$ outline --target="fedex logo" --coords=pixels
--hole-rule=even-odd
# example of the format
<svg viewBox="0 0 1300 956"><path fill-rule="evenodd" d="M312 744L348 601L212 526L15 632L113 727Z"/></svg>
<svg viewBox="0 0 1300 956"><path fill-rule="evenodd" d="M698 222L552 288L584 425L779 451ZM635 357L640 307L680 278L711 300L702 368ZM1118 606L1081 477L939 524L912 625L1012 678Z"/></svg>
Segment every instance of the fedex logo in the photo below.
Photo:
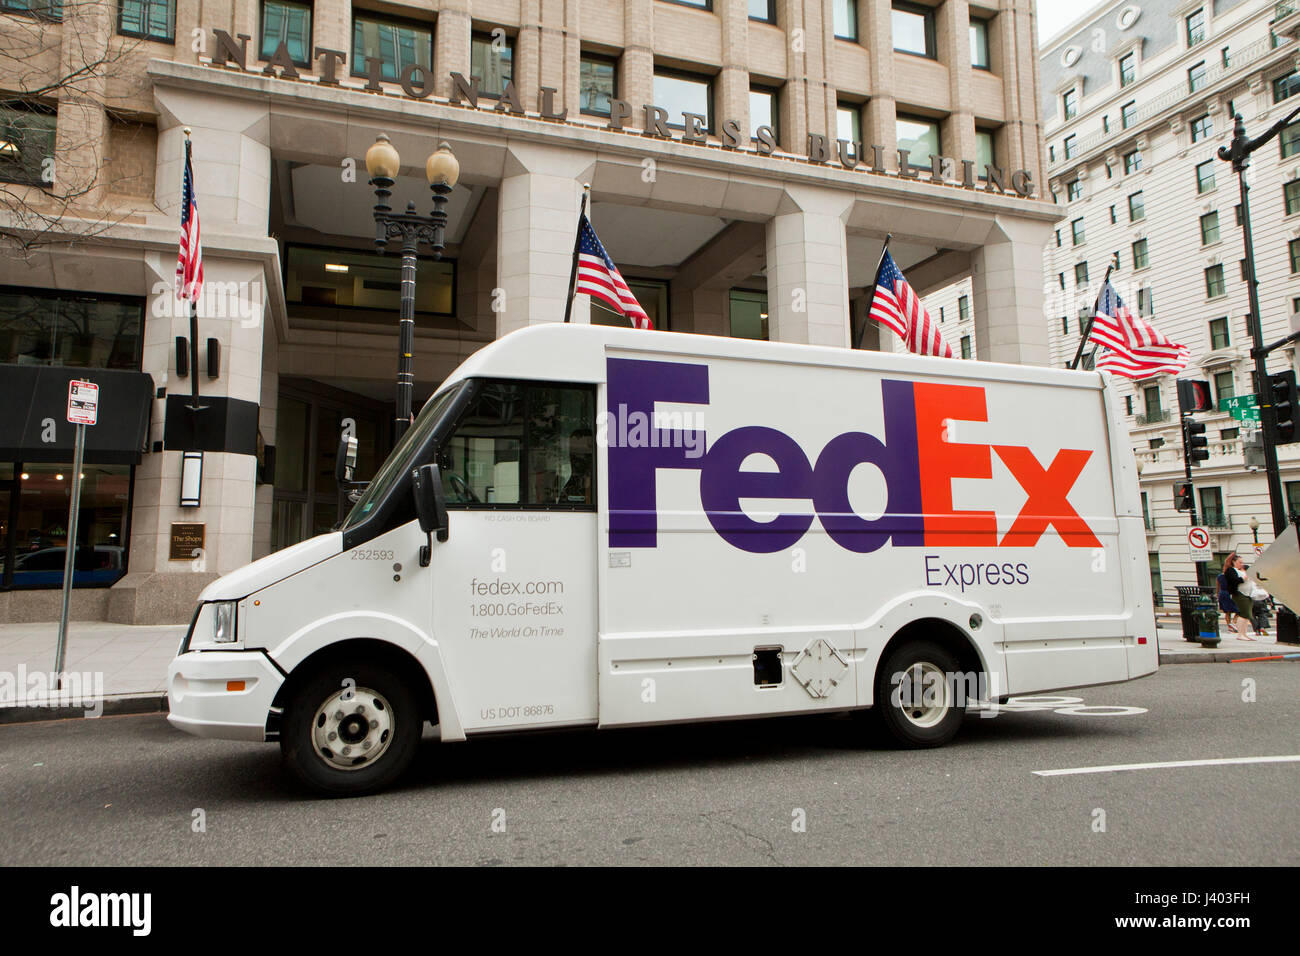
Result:
<svg viewBox="0 0 1300 956"><path fill-rule="evenodd" d="M702 457L690 450L706 447L702 430L655 429L648 442L609 445L610 547L656 547L658 524L656 493L658 472L668 469L699 470L701 504L714 530L734 547L753 553L772 553L794 546L817 519L834 542L855 553L872 553L888 543L905 547L1033 547L1050 526L1069 547L1100 548L1098 539L1067 498L1093 452L1085 449L1061 449L1050 463L1042 464L1027 447L947 441L946 421L988 421L984 387L882 380L884 437L848 431L828 441L813 463L794 439L778 429L756 425L737 428L715 437ZM709 405L708 366L699 364L609 358L607 362L609 408L624 408L653 422L656 402ZM991 479L994 453L1006 465L1028 496L1011 527L999 538L995 511L953 509L952 479ZM854 512L848 496L849 476L859 464L872 464L883 474L888 491L884 514L868 520ZM745 515L739 501L757 498L791 501L791 508L764 522ZM743 471L742 462L757 452L776 463L776 471Z"/></svg>

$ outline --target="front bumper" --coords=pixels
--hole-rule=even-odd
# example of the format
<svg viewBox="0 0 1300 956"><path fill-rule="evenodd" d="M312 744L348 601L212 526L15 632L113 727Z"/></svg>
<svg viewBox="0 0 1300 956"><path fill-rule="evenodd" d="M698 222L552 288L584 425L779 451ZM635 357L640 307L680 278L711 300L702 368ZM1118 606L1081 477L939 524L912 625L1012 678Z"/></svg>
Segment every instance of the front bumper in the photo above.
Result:
<svg viewBox="0 0 1300 956"><path fill-rule="evenodd" d="M285 677L261 651L193 651L179 654L168 668L169 722L175 727L199 737L224 739L266 741L266 726L273 700ZM243 689L231 689L235 682L243 682Z"/></svg>

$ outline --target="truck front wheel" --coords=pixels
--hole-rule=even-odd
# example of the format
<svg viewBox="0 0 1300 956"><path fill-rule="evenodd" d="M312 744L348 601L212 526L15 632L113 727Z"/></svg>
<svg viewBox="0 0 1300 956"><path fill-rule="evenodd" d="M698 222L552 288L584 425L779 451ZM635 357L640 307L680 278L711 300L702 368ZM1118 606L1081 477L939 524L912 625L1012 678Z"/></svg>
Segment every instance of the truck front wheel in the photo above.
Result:
<svg viewBox="0 0 1300 956"><path fill-rule="evenodd" d="M943 746L955 736L964 717L965 705L959 698L956 680L958 665L953 656L936 642L921 639L907 641L891 651L883 661L877 673L874 705L868 713L879 731L888 742L903 748L916 749Z"/></svg>
<svg viewBox="0 0 1300 956"><path fill-rule="evenodd" d="M370 664L339 662L322 666L298 685L286 703L281 726L281 751L286 765L299 780L323 796L353 796L374 792L389 786L408 768L418 747L423 721L416 696L405 680L387 669Z"/></svg>

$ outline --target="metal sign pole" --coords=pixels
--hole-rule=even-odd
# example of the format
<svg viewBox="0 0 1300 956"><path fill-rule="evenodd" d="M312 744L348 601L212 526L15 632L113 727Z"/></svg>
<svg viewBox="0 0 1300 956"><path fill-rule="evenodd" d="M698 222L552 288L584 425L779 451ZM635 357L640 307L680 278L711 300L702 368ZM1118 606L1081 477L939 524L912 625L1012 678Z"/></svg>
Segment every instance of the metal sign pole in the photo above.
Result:
<svg viewBox="0 0 1300 956"><path fill-rule="evenodd" d="M84 456L86 425L78 423L76 427L72 484L67 531L67 541L62 592L62 606L54 670L55 674L55 689L61 689L62 685L72 584L74 571L78 530L79 502L81 491L81 478Z"/></svg>

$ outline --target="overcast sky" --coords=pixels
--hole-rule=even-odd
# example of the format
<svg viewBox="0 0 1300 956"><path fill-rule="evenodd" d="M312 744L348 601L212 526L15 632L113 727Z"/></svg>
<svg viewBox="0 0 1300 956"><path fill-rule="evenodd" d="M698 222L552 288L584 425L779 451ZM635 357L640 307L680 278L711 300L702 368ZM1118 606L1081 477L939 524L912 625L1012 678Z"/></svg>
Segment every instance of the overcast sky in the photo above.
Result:
<svg viewBox="0 0 1300 956"><path fill-rule="evenodd" d="M1107 1L1097 2L1093 0L1037 0L1039 43L1044 43L1052 38L1069 24L1083 15L1087 11L1097 8Z"/></svg>

